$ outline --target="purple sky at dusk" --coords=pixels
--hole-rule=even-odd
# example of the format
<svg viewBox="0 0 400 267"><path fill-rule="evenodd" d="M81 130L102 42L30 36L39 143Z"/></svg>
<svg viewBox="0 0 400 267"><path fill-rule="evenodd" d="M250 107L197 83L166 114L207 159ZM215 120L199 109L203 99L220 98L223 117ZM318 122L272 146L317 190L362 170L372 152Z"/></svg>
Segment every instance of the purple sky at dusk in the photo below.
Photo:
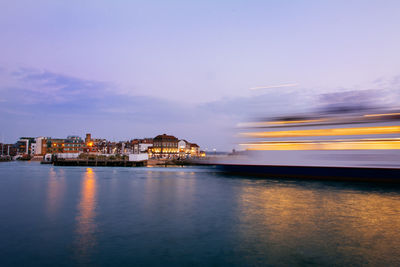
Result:
<svg viewBox="0 0 400 267"><path fill-rule="evenodd" d="M397 99L400 88L400 15L400 1L394 1L145 1L4 1L0 1L0 136L6 143L13 143L21 136L40 136L65 137L72 134L83 136L90 131L94 137L115 140L126 140L137 137L152 137L161 133L168 133L198 143L202 148L228 150L233 147L236 123L256 115L268 116L289 112L300 112L315 105L319 94L343 90L381 90L383 98Z"/></svg>

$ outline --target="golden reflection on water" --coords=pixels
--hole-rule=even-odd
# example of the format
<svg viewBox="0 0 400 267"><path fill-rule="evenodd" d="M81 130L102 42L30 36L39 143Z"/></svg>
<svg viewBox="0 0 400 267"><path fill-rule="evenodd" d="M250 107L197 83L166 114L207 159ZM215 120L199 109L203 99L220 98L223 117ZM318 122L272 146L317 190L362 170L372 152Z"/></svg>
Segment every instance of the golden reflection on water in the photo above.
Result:
<svg viewBox="0 0 400 267"><path fill-rule="evenodd" d="M56 214L58 210L60 207L65 191L65 174L64 170L60 169L57 174L57 172L53 169L55 168L51 168L49 172L48 186L47 189L46 207L47 215L48 215L50 219L52 219L56 218Z"/></svg>
<svg viewBox="0 0 400 267"><path fill-rule="evenodd" d="M316 190L293 186L266 186L258 184L249 184L240 192L238 200L239 207L238 218L240 222L238 231L240 239L246 247L247 243L259 242L261 248L264 243L275 256L299 253L318 247L324 253L339 253L345 257L358 256L367 259L367 263L377 263L391 260L394 254L398 254L397 248L400 247L400 198L388 194L376 193L371 191L345 190ZM269 244L280 244L275 246ZM257 236L252 235L257 232Z"/></svg>
<svg viewBox="0 0 400 267"><path fill-rule="evenodd" d="M91 168L87 168L82 180L81 189L81 196L80 201L78 205L78 213L76 218L77 226L76 230L77 236L77 242L78 254L83 257L87 256L96 243L95 233L96 229L95 217L96 215L95 211L97 202L96 197L96 178L95 174Z"/></svg>

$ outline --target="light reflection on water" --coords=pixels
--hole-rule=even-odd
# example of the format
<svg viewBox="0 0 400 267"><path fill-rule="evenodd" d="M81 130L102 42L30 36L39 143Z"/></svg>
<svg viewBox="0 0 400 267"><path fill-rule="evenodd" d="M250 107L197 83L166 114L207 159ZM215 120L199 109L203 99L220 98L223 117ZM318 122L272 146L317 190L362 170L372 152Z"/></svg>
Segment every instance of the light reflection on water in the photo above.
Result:
<svg viewBox="0 0 400 267"><path fill-rule="evenodd" d="M58 210L59 210L61 203L63 199L66 187L65 182L65 174L63 169L59 169L57 173L53 167L49 171L48 188L46 204L47 208L47 211L49 218L54 219L56 218Z"/></svg>
<svg viewBox="0 0 400 267"><path fill-rule="evenodd" d="M398 194L380 194L368 191L355 191L340 187L316 189L313 183L309 184L312 188L283 184L277 187L260 181L257 186L249 186L243 187L238 200L239 211L238 215L240 222L238 231L243 246L252 246L248 242L258 242L254 253L262 253L262 249L269 249L271 254L276 260L290 264L330 264L334 262L342 264L350 264L361 259L364 263L375 264L393 259L395 253L399 264L399 253L394 250L400 243L400 199Z"/></svg>
<svg viewBox="0 0 400 267"><path fill-rule="evenodd" d="M76 219L76 223L77 243L76 247L78 256L80 257L79 260L88 260L91 252L96 244L96 233L97 227L95 218L96 214L96 210L95 212L97 202L96 197L96 177L95 173L92 168L87 168L82 180L81 191L81 195L80 200L78 206L78 213Z"/></svg>
<svg viewBox="0 0 400 267"><path fill-rule="evenodd" d="M400 188L367 184L285 180L260 180L243 177L233 177L200 168L93 168L55 167L21 163L2 163L0 170L0 266L50 265L139 265L143 266L200 265L285 265L350 265L393 266L400 265L400 210Z"/></svg>

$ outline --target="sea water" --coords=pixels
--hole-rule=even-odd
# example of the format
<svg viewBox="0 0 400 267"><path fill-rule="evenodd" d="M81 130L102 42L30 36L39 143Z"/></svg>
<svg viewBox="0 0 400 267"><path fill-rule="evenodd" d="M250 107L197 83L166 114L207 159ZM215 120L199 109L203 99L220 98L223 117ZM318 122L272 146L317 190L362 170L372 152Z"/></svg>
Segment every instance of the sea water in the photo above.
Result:
<svg viewBox="0 0 400 267"><path fill-rule="evenodd" d="M315 181L308 181L292 179L260 179L249 176L234 176L221 173L212 168L189 167L175 168L58 167L30 162L0 162L0 266L214 266L272 266L343 265L400 266L400 188L393 186L362 183Z"/></svg>

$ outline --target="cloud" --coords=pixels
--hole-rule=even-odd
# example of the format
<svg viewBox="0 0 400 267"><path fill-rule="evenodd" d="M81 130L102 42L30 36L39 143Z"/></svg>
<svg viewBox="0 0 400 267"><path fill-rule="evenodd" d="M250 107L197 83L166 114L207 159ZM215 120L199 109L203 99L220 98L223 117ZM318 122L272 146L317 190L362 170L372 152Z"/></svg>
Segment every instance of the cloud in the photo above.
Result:
<svg viewBox="0 0 400 267"><path fill-rule="evenodd" d="M42 71L34 69L21 68L16 71L12 72L12 77L18 82L18 86L27 96L27 100L34 102L43 103L47 102L60 103L75 101L78 97L99 98L103 97L106 92L112 90L114 86L110 83L106 82L86 80L62 74L46 71Z"/></svg>
<svg viewBox="0 0 400 267"><path fill-rule="evenodd" d="M222 147L212 143L220 139L219 126L224 125L219 119L220 114L213 114L205 111L200 106L190 105L157 97L124 95L115 84L109 82L88 80L49 71L22 68L9 73L7 86L0 86L1 99L5 101L0 103L0 111L3 115L0 119L0 123L7 126L8 135L13 137L8 142L14 142L20 136L46 136L61 137L71 134L77 134L82 136L85 132L92 132L95 136L107 138L114 140L123 140L136 137L150 137L162 133L168 133L197 142L201 145L207 143L220 149Z"/></svg>
<svg viewBox="0 0 400 267"><path fill-rule="evenodd" d="M120 88L111 82L89 80L49 71L22 68L10 73L9 79L14 80L6 87L0 87L2 97L6 102L0 104L0 111L7 115L0 119L2 125L10 125L9 130L15 141L20 136L25 135L40 136L38 135L61 137L71 134L82 135L86 132L91 132L96 136L112 139L122 140L136 137L153 136L162 133L168 133L197 142L202 146L215 147L220 150L228 147L232 149L232 138L235 134L234 128L237 123L249 120L257 116L268 116L299 111L309 107L312 101L308 96L307 90L274 90L256 96L229 98L197 105L191 105L156 97L122 94Z"/></svg>
<svg viewBox="0 0 400 267"><path fill-rule="evenodd" d="M287 84L273 85L267 86L263 86L248 88L251 90L268 89L277 88L290 87L294 87L300 85L297 83L285 83Z"/></svg>
<svg viewBox="0 0 400 267"><path fill-rule="evenodd" d="M10 143L15 142L19 136L43 136L64 137L70 134L74 134L82 136L87 132L91 132L94 136L114 140L125 140L137 137L151 137L161 133L167 133L196 142L203 147L214 147L218 150L230 150L236 142L233 137L236 133L235 126L240 122L245 122L253 119L295 114L313 111L324 103L354 101L361 99L366 101L371 93L367 92L361 93L357 91L344 94L334 94L322 96L317 89L297 88L289 88L285 90L270 90L252 96L228 98L196 105L190 105L157 97L123 94L121 88L111 82L90 80L49 71L34 69L21 68L16 71L3 71L0 76L0 91L1 95L0 110L0 124L8 126L3 129ZM386 85L383 96L386 101L394 101L399 99L400 78L395 77L388 80L383 79L378 82ZM292 87L287 84L280 87Z"/></svg>
<svg viewBox="0 0 400 267"><path fill-rule="evenodd" d="M81 116L98 114L102 116L109 114L113 114L118 110L126 115L131 115L135 113L143 114L143 109L150 113L155 110L166 109L162 112L168 114L174 104L164 100L153 97L123 95L119 93L117 86L110 82L88 80L57 73L32 69L22 68L11 73L11 78L15 80L12 86L4 87L0 88L4 100L17 109L22 110L35 110L36 113L46 113L52 115L79 114Z"/></svg>

